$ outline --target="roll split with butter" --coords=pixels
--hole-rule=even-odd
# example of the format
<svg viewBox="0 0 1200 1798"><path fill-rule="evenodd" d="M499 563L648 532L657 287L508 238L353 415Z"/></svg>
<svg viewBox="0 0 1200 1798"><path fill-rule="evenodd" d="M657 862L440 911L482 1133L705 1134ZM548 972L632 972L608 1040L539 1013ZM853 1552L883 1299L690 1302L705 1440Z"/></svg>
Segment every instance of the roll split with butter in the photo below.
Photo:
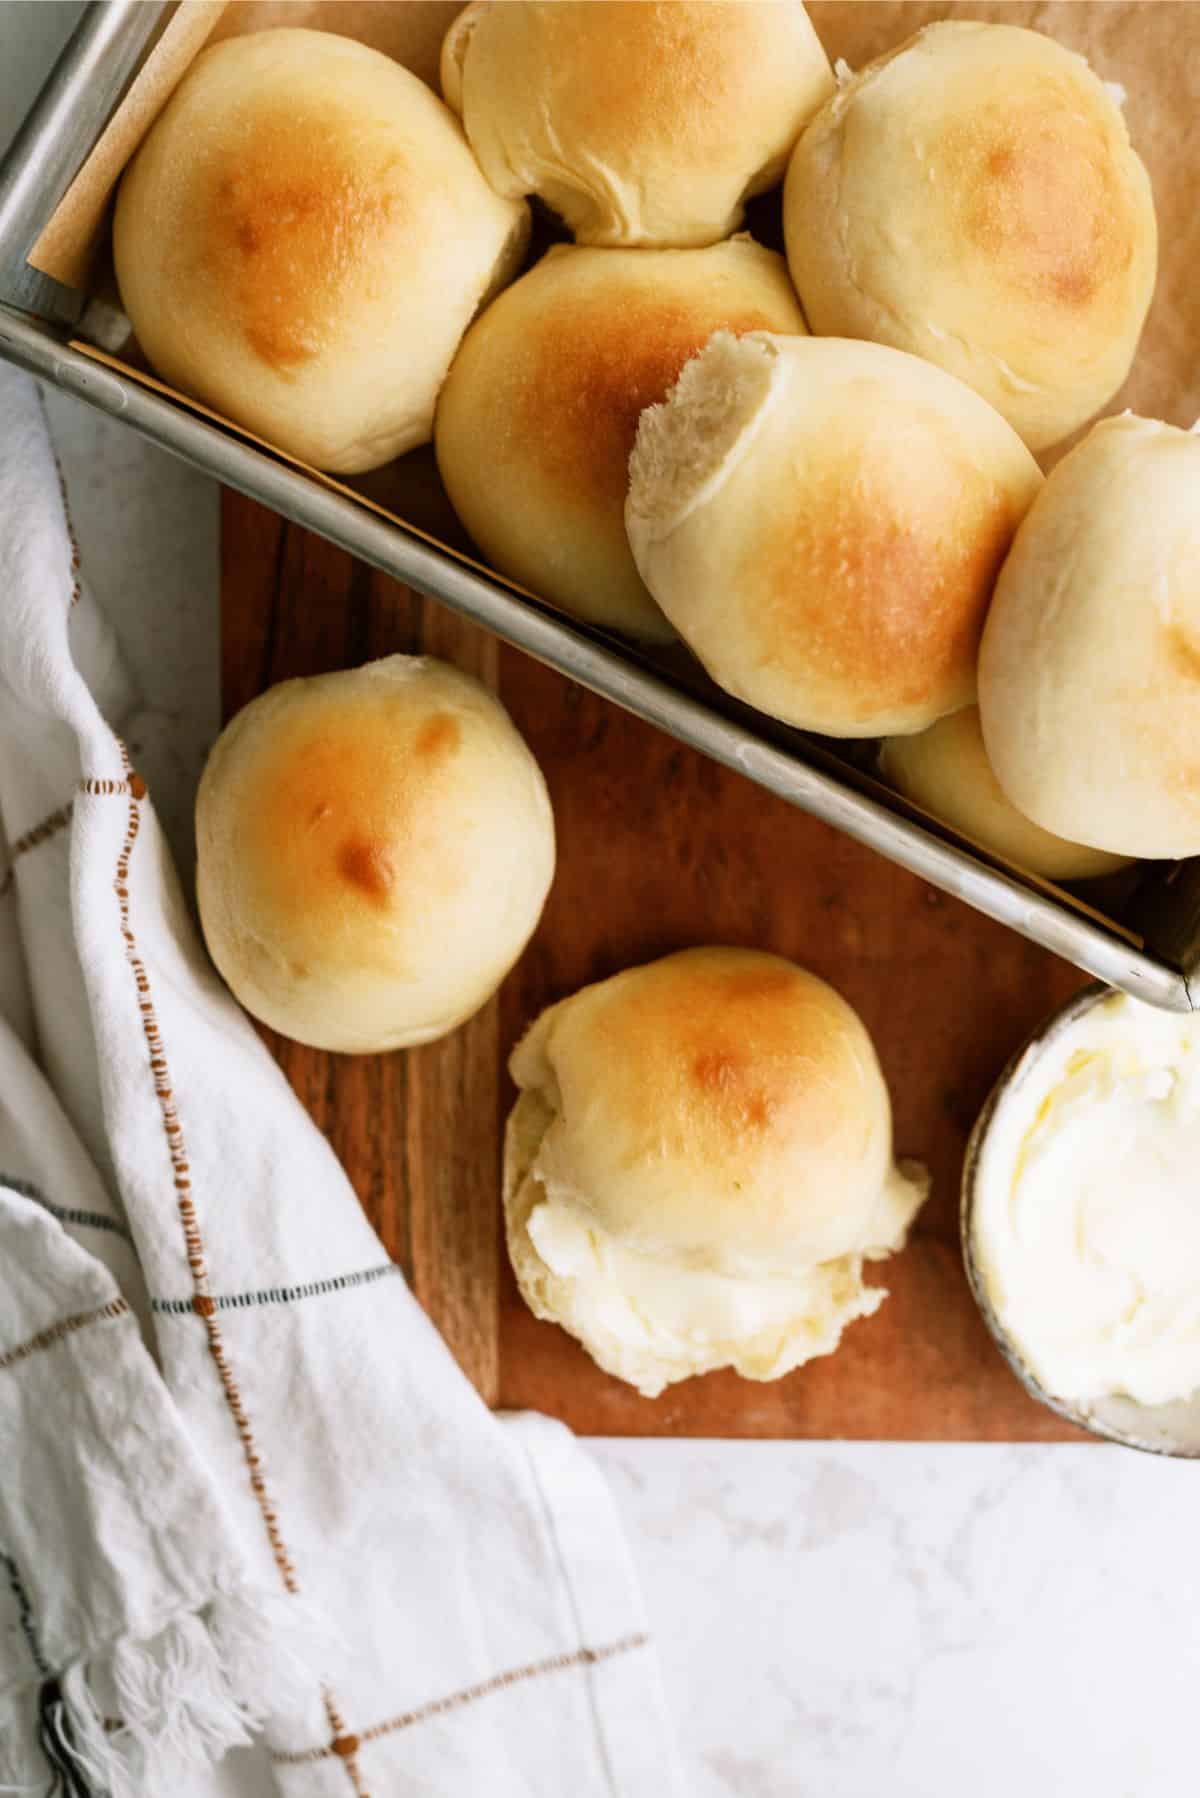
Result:
<svg viewBox="0 0 1200 1798"><path fill-rule="evenodd" d="M516 1048L509 1066L520 1093L505 1136L505 1201L509 1249L519 1285L534 1312L575 1334L601 1367L653 1397L674 1381L725 1366L755 1380L770 1380L836 1348L846 1325L877 1310L887 1294L863 1281L863 1264L898 1251L928 1188L922 1169L893 1165L889 1095L869 1035L852 1008L824 981L779 957L731 947L686 950L585 988L546 1010Z"/></svg>
<svg viewBox="0 0 1200 1798"><path fill-rule="evenodd" d="M1009 424L971 389L926 361L878 344L823 337L718 331L684 367L664 402L642 412L632 453L625 521L635 562L650 594L717 683L735 697L791 725L844 739L913 733L974 702L979 642L993 586L1020 521L1043 483L1036 462Z"/></svg>

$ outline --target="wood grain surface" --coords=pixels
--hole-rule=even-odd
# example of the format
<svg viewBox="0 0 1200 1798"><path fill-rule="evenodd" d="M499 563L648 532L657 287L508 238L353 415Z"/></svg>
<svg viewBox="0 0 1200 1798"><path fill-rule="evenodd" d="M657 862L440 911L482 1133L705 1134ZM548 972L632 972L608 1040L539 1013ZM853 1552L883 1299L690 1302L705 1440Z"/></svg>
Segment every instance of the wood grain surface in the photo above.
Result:
<svg viewBox="0 0 1200 1798"><path fill-rule="evenodd" d="M467 1373L490 1404L537 1407L590 1434L906 1439L1066 1440L1075 1432L1024 1394L993 1348L967 1292L956 1241L958 1184L965 1137L992 1082L1027 1033L1083 981L1080 973L837 833L513 651L252 502L228 493L223 504L223 674L227 713L273 682L399 651L430 651L473 671L496 687L547 773L560 837L558 873L545 915L530 948L493 1003L442 1044L380 1057L346 1058L308 1050L263 1032L293 1085L346 1166L367 1212ZM651 1402L599 1371L565 1333L533 1319L518 1297L503 1251L498 1185L502 1122L512 1096L503 1064L513 1040L544 1005L588 981L678 947L705 942L751 943L793 957L833 981L860 1012L875 1039L894 1099L897 1150L932 1167L934 1190L906 1253L876 1272L892 1294L877 1316L851 1326L838 1353L769 1385L718 1373L684 1383Z"/></svg>

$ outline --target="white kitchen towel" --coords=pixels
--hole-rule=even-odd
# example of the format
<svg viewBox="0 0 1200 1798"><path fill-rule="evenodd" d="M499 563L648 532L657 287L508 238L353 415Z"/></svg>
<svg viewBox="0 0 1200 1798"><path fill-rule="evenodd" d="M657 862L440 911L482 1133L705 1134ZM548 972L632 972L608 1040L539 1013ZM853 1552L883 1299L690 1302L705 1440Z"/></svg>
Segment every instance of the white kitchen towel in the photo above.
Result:
<svg viewBox="0 0 1200 1798"><path fill-rule="evenodd" d="M20 1560L0 1536L10 1590L0 1626L0 1713L9 1723L11 1783L46 1788L40 1734L88 1748L117 1797L166 1798L168 1784L144 1785L147 1756L209 1757L261 1719L278 1789L301 1798L422 1794L434 1798L662 1798L676 1778L657 1669L627 1551L600 1475L564 1429L542 1418L493 1419L464 1379L370 1228L337 1161L204 957L150 802L117 731L133 700L102 620L82 589L61 488L34 385L0 367L0 805L9 858L0 893L0 955L19 950L23 966L0 976L12 1028L0 1042L0 1377L18 1393L0 1413L1 1523L19 1537ZM109 1422L145 1438L140 1459L102 1438ZM29 1036L54 1097L21 1059ZM200 1679L204 1699L181 1711L176 1700ZM73 1482L69 1506L46 1492Z"/></svg>

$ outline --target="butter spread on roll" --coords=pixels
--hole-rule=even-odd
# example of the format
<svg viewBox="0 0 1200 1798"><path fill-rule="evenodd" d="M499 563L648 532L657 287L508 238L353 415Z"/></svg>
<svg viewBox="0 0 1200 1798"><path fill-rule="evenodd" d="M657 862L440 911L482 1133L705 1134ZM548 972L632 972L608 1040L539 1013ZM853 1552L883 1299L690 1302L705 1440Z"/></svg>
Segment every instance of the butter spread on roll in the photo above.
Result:
<svg viewBox="0 0 1200 1798"><path fill-rule="evenodd" d="M1115 995L1088 1009L1051 1037L995 1112L977 1167L972 1234L976 1264L999 1322L1045 1391L1064 1400L1085 1401L1120 1394L1150 1406L1190 1397L1200 1386L1200 1023Z"/></svg>
<svg viewBox="0 0 1200 1798"><path fill-rule="evenodd" d="M505 1134L505 1202L510 1255L523 1294L535 1313L572 1332L602 1367L652 1397L673 1381L727 1365L750 1379L769 1380L836 1348L846 1324L875 1312L886 1293L862 1280L863 1264L899 1250L928 1186L920 1168L893 1166L889 1097L870 1038L854 1011L823 981L779 957L730 947L687 950L584 988L545 1011L513 1052L510 1067L520 1093Z"/></svg>

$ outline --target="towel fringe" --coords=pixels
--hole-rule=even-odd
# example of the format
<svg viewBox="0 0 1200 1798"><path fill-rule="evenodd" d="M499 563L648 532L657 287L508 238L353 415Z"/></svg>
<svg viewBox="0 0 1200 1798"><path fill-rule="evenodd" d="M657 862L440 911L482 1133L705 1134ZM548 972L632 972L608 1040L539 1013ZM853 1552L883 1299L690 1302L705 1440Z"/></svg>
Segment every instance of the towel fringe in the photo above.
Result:
<svg viewBox="0 0 1200 1798"><path fill-rule="evenodd" d="M233 1747L248 1743L267 1718L300 1714L318 1700L330 1647L329 1631L304 1602L286 1594L246 1590L222 1592L196 1613L178 1615L150 1639L121 1638L99 1654L68 1667L60 1683L71 1729L63 1736L86 1784L110 1798L143 1798L147 1792L169 1792L185 1773L209 1767Z"/></svg>
<svg viewBox="0 0 1200 1798"><path fill-rule="evenodd" d="M300 1596L241 1589L220 1592L206 1610L232 1690L256 1695L255 1724L272 1717L303 1712L331 1677L335 1664L346 1652L346 1640L336 1625L320 1608Z"/></svg>

